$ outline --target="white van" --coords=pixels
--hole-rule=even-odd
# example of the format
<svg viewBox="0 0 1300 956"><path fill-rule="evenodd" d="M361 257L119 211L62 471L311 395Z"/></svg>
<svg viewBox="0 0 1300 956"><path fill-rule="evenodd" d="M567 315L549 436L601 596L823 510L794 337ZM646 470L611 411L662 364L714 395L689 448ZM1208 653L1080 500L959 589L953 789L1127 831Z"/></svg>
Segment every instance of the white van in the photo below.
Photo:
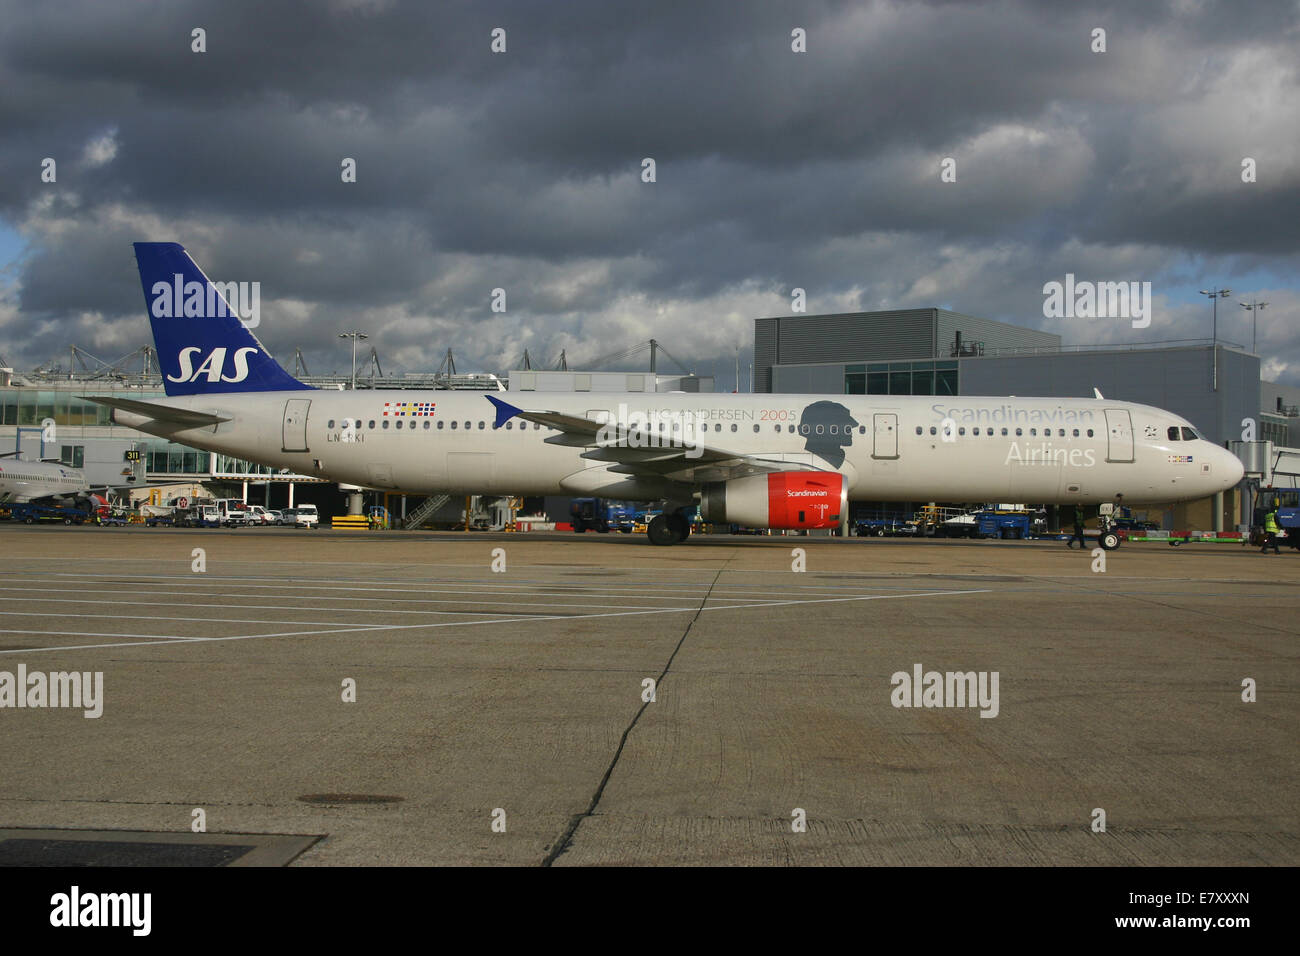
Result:
<svg viewBox="0 0 1300 956"><path fill-rule="evenodd" d="M303 504L295 507L294 511L295 517L294 525L298 527L314 528L318 526L319 522L319 516L315 504Z"/></svg>

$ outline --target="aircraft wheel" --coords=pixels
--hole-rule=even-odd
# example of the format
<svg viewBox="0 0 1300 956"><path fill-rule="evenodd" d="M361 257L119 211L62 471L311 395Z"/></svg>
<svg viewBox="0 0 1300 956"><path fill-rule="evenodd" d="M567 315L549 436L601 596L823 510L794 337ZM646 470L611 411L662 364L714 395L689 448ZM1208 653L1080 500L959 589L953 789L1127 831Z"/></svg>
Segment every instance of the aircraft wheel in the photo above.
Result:
<svg viewBox="0 0 1300 956"><path fill-rule="evenodd" d="M677 542L685 541L689 537L690 531L690 524L684 516L677 513L667 516L668 527L674 535Z"/></svg>
<svg viewBox="0 0 1300 956"><path fill-rule="evenodd" d="M1098 543L1103 550L1110 551L1115 550L1120 546L1121 540L1116 532L1110 531L1099 536Z"/></svg>
<svg viewBox="0 0 1300 956"><path fill-rule="evenodd" d="M26 524L34 524L34 518L29 516L24 519Z"/></svg>
<svg viewBox="0 0 1300 956"><path fill-rule="evenodd" d="M670 525L668 516L660 514L651 519L647 526L647 536L652 544L664 546L675 544L680 539Z"/></svg>

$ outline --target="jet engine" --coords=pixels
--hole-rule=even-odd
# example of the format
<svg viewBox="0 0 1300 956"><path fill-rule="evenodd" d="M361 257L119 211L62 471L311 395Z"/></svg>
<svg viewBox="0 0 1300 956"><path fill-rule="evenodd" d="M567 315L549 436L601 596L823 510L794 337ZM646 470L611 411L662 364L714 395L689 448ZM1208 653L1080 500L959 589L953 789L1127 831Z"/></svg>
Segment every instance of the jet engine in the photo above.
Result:
<svg viewBox="0 0 1300 956"><path fill-rule="evenodd" d="M755 528L808 529L836 527L847 512L847 489L842 475L834 472L789 471L765 474L706 484L701 493L701 514L704 520L713 523L731 523Z"/></svg>

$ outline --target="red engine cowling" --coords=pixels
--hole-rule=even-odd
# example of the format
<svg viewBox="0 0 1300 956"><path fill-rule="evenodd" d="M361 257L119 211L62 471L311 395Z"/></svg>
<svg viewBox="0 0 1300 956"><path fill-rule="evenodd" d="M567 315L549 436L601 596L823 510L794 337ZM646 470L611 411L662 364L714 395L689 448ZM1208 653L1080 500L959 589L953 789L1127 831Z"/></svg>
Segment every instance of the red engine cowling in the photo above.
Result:
<svg viewBox="0 0 1300 956"><path fill-rule="evenodd" d="M829 528L837 526L847 507L847 492L842 475L832 472L778 472L705 485L701 495L701 514L705 521L716 523L731 523L754 528L805 529Z"/></svg>

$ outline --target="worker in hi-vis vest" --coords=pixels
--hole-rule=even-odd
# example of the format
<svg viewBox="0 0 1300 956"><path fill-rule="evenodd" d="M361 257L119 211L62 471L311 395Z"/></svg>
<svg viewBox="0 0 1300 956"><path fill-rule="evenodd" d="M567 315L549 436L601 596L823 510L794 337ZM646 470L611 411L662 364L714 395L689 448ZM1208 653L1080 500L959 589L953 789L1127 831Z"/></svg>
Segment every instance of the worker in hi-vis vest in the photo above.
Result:
<svg viewBox="0 0 1300 956"><path fill-rule="evenodd" d="M1267 553L1267 549L1271 546L1276 554L1281 554L1277 540L1277 536L1280 529L1277 522L1277 507L1274 503L1265 515L1264 521L1265 540L1260 553Z"/></svg>
<svg viewBox="0 0 1300 956"><path fill-rule="evenodd" d="M1081 505L1076 505L1074 512L1074 526L1073 535L1067 542L1067 547L1072 548L1075 540L1078 539L1081 549L1086 549L1087 545L1084 536L1084 525L1085 519L1084 510Z"/></svg>

